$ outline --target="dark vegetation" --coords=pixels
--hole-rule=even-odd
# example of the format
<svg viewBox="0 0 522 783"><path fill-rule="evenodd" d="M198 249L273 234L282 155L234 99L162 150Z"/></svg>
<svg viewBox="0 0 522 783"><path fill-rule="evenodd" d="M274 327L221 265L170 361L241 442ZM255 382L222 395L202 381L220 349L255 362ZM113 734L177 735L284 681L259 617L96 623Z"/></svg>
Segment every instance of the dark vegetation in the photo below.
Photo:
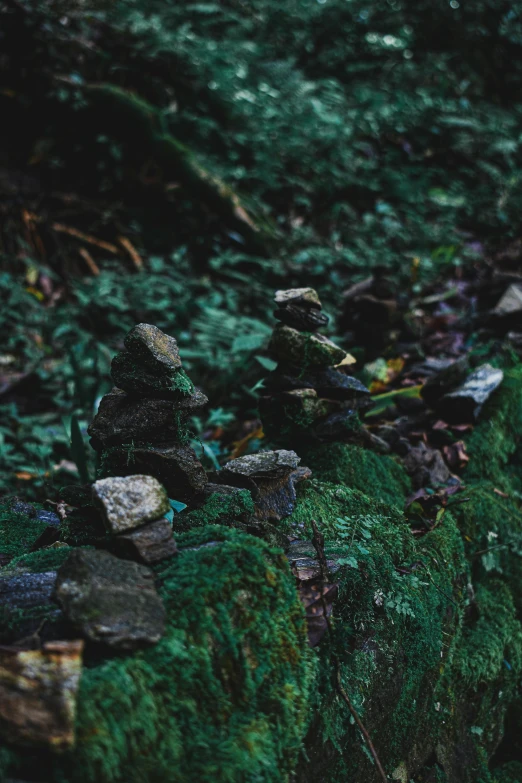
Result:
<svg viewBox="0 0 522 783"><path fill-rule="evenodd" d="M414 295L439 277L485 273L488 259L504 250L505 263L518 263L517 227L521 208L520 16L517 4L496 2L410 4L362 1L227 3L29 3L12 0L1 5L2 57L0 71L1 136L2 368L2 487L43 499L64 478L55 466L69 460L70 416L75 413L84 429L100 396L107 391L110 358L133 323L150 321L178 338L186 365L213 402L209 418L194 423L198 435L229 425L238 411L243 419L255 417L258 382L266 372L262 351L269 333L271 291L294 284L316 285L336 316L342 289L377 266L387 268L404 294ZM229 444L213 440L208 447L222 456Z"/></svg>
<svg viewBox="0 0 522 783"><path fill-rule="evenodd" d="M184 368L211 401L180 433L209 471L259 449L294 448L314 475L299 485L296 510L279 524L277 535L313 542L315 520L321 522L326 559L339 565L331 634L314 650L306 649L304 618L295 585L272 530L254 540L241 521L253 511L248 493L183 512L175 525L181 556L153 567L168 617L165 636L156 647L126 658L87 658L79 700L78 751L58 758L23 756L0 744L0 779L42 769L54 781L209 781L367 783L380 780L366 743L333 684L338 670L392 780L420 783L518 783L522 778L520 678L522 674L521 569L522 306L507 316L493 311L503 293L521 282L522 140L522 5L500 0L374 0L270 0L197 3L144 0L81 2L0 0L0 320L0 493L55 510L64 486L92 482L104 469L85 432L103 395L111 389L110 362L135 323L152 323L178 340ZM276 363L267 345L275 322L271 310L274 289L313 285L331 319L326 333L358 360L352 372L372 393L374 407L355 416L347 443L314 442L306 416L287 417L289 429L262 426L258 407ZM0 518L0 562L10 573L51 571L61 566L74 543L98 543L64 523L58 548L27 549L48 526L44 518L14 513L4 506ZM434 371L428 361L468 360L465 374L487 362L505 375L478 418L422 399L418 391ZM113 715L129 716L116 730Z"/></svg>

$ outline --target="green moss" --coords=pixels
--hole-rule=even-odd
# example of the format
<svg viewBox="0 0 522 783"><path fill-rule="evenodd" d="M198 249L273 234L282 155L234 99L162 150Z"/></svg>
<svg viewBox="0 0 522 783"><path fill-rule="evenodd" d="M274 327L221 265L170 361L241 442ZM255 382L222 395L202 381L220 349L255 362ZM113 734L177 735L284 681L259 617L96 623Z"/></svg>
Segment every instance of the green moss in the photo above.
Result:
<svg viewBox="0 0 522 783"><path fill-rule="evenodd" d="M210 495L202 507L191 511L184 511L174 517L174 533L202 527L208 524L220 524L240 527L254 515L255 507L250 492L246 490L240 490L239 492L227 495L216 492Z"/></svg>
<svg viewBox="0 0 522 783"><path fill-rule="evenodd" d="M407 496L411 490L410 480L402 467L393 458L379 455L366 449L354 445L334 443L326 445L310 447L299 451L303 463L311 467L316 478L341 484L362 491L391 505L402 507Z"/></svg>
<svg viewBox="0 0 522 783"><path fill-rule="evenodd" d="M39 573L50 571L57 570L67 558L71 550L70 546L63 545L59 547L53 547L36 551L36 552L25 554L13 559L9 564L9 570L16 569L24 572Z"/></svg>
<svg viewBox="0 0 522 783"><path fill-rule="evenodd" d="M37 519L26 515L12 512L5 506L0 505L0 554L10 558L18 556L27 551L48 525L43 521Z"/></svg>
<svg viewBox="0 0 522 783"><path fill-rule="evenodd" d="M522 763L514 761L516 762L510 762L502 767L501 770L495 770L494 783L520 783L522 780Z"/></svg>
<svg viewBox="0 0 522 783"><path fill-rule="evenodd" d="M510 489L509 482L513 477L513 473L508 468L509 462L516 450L522 433L522 365L505 370L503 383L484 408L481 417L481 422L468 441L470 460L466 475L467 480L490 480L501 490L506 487ZM517 481L521 479L519 474Z"/></svg>
<svg viewBox="0 0 522 783"><path fill-rule="evenodd" d="M168 618L166 634L156 646L131 656L105 661L84 669L78 703L78 743L74 752L50 760L48 769L39 768L46 780L124 783L207 781L286 781L294 767L308 719L307 701L314 668L307 648L304 615L286 562L279 552L256 538L213 525L178 537L179 555L155 568ZM23 769L34 769L35 759L24 752L20 757Z"/></svg>

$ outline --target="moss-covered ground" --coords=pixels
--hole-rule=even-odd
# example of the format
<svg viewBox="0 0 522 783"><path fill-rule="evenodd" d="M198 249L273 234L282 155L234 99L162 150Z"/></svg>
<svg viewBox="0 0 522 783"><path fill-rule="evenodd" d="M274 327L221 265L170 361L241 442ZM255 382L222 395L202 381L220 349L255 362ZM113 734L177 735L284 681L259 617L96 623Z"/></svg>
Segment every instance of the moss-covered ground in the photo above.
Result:
<svg viewBox="0 0 522 783"><path fill-rule="evenodd" d="M380 780L365 743L335 685L336 666L340 666L342 684L368 731L390 780L441 783L512 783L521 779L516 742L502 743L505 718L518 712L522 669L522 628L520 621L522 515L520 511L519 437L521 432L522 368L514 365L468 441L470 459L460 503L452 504L430 532L416 538L402 510L410 484L398 460L346 445L311 449L303 456L315 477L298 485L298 502L293 515L280 523L279 533L311 541L313 519L325 537L325 552L340 592L333 605L332 630L314 650L307 647L305 616L283 550L238 529L251 509L247 492L223 502L211 497L205 506L179 519L177 537L180 555L156 567L157 581L169 615L167 633L158 645L144 652L103 660L87 656L78 702L77 746L73 752L54 758L2 746L0 753L0 777L21 777L38 762L50 781L113 783L152 781L189 781L336 783L370 783ZM64 548L24 554L25 540L19 527L16 557L3 570L47 570L61 564ZM16 547L12 536L5 546Z"/></svg>

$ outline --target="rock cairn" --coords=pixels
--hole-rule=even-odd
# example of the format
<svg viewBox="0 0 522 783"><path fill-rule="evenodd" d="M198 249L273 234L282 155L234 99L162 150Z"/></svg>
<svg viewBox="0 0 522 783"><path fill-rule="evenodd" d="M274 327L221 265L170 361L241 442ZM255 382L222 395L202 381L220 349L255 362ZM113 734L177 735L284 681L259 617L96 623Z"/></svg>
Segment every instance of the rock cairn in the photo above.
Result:
<svg viewBox="0 0 522 783"><path fill-rule="evenodd" d="M188 419L208 402L206 396L196 389L182 367L176 340L150 324L139 324L128 333L124 341L125 349L116 355L112 362L111 373L116 387L102 399L98 412L89 429L92 447L100 453L101 474L122 476L140 473L155 476L165 487L169 496L183 501L203 490L207 480L205 472L193 449L189 446Z"/></svg>
<svg viewBox="0 0 522 783"><path fill-rule="evenodd" d="M293 512L297 501L296 484L303 480L310 478L312 474L309 468L300 465L300 457L293 451L281 449L243 456L226 463L223 468L212 476L215 483L215 490L219 492L222 486L232 489L245 489L250 491L255 507L253 522L259 525L263 523L276 523Z"/></svg>
<svg viewBox="0 0 522 783"><path fill-rule="evenodd" d="M319 328L326 326L328 318L323 312L317 292L309 287L275 292L275 301L277 308L274 313L280 322L274 329L269 348L279 365L265 380L266 395L260 399L260 411L265 431L269 438L277 443L324 442L340 441L361 442L371 441L371 435L361 428L359 416L368 405L370 392L360 381L348 374L349 368L356 360L344 350L318 332Z"/></svg>

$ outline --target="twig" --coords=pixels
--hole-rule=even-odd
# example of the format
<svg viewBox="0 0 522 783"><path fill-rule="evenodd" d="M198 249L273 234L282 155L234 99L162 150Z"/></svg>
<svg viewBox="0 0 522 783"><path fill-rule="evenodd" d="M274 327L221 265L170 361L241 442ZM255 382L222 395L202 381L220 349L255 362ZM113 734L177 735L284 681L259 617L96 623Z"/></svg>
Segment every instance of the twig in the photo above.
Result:
<svg viewBox="0 0 522 783"><path fill-rule="evenodd" d="M99 276L100 272L99 268L91 255L86 248L79 248L79 253L82 257L86 263L90 271L94 276Z"/></svg>
<svg viewBox="0 0 522 783"><path fill-rule="evenodd" d="M503 549L507 548L507 544L500 544L475 552L470 556L472 557L476 557L480 555L486 554L492 551L499 549Z"/></svg>
<svg viewBox="0 0 522 783"><path fill-rule="evenodd" d="M118 247L110 243L92 236L72 227L59 223L55 223L51 226L53 230L60 233L65 233L69 235L105 250L115 255L119 253Z"/></svg>
<svg viewBox="0 0 522 783"><path fill-rule="evenodd" d="M331 655L336 671L336 686L339 694L347 706L366 743L381 777L384 783L388 783L388 779L369 734L361 720L346 691L342 685L340 660L334 651L333 644L334 639L332 623L329 617L326 604L323 593L321 591L321 600L323 607L323 611L329 634L331 645ZM319 531L315 520L311 520L313 535L312 542L317 553L322 579L325 584L328 580L329 572L326 557L324 551L324 535Z"/></svg>
<svg viewBox="0 0 522 783"><path fill-rule="evenodd" d="M126 250L132 261L134 265L137 270L141 270L143 267L143 261L141 257L131 242L128 238L123 236L119 236L118 240L121 246Z"/></svg>

